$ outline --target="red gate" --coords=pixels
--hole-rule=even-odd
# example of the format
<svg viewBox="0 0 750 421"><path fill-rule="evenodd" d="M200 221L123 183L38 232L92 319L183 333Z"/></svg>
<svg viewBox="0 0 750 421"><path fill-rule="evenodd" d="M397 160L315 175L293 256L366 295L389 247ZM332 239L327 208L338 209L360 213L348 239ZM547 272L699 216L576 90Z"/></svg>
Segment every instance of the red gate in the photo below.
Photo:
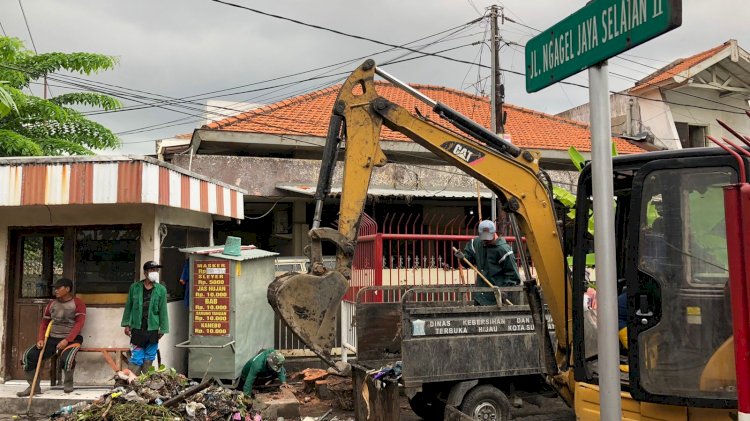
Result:
<svg viewBox="0 0 750 421"><path fill-rule="evenodd" d="M422 220L421 215L407 214L390 214L385 217L382 232L378 232L378 224L369 216L365 214L362 218L353 264L351 283L344 300L350 302L355 302L357 293L361 288L369 286L380 286L403 287L389 290L389 296L379 296L379 292L369 292L365 300L372 302L392 301L399 300L402 292L412 286L419 285L424 286L474 284L475 278L473 271L459 265L452 251L452 246L462 250L466 243L475 237L476 227L479 221L473 217L461 218L457 217L444 221L442 216ZM505 239L514 249L518 261L520 253L516 250L515 237L506 235ZM506 223L502 225L500 232L507 234L510 230Z"/></svg>

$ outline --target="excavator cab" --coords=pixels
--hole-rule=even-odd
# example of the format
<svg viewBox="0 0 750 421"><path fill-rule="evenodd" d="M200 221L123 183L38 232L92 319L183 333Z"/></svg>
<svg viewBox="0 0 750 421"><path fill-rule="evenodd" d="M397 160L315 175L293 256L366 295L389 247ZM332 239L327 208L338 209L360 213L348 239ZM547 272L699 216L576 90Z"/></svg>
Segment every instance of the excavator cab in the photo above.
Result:
<svg viewBox="0 0 750 421"><path fill-rule="evenodd" d="M736 391L726 234L722 187L738 182L737 161L719 148L701 148L618 157L613 160L614 171L615 211L619 293L627 304L626 314L618 314L627 325L627 346L622 346L622 389L638 401L709 408L736 408ZM582 300L585 291L582 270L586 249L582 247L575 253L573 281L574 312L576 359L575 380L595 384L598 379L596 353L590 340L592 325L586 322ZM578 191L576 243L592 244L585 219L591 206L591 173L589 167L582 173Z"/></svg>

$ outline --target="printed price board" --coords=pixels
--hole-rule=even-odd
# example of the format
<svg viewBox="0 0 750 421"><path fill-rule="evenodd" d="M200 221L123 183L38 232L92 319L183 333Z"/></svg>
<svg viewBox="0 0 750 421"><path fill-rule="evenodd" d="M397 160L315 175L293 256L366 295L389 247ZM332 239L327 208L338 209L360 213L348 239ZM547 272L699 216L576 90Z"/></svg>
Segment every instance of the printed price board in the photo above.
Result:
<svg viewBox="0 0 750 421"><path fill-rule="evenodd" d="M193 318L193 334L205 336L228 336L230 332L229 320L230 316L230 262L222 260L214 261L195 261L193 269L193 301L194 305Z"/></svg>

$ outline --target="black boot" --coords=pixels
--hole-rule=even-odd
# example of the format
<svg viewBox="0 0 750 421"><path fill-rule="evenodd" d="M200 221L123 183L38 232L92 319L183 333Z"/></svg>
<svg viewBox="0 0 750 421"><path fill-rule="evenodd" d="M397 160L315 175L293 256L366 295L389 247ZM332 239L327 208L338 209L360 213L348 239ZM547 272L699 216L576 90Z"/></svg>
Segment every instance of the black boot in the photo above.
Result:
<svg viewBox="0 0 750 421"><path fill-rule="evenodd" d="M144 362L142 368L143 373L147 373L149 370L153 365L153 360L144 360Z"/></svg>
<svg viewBox="0 0 750 421"><path fill-rule="evenodd" d="M63 389L64 393L71 393L74 389L74 368L69 369L71 370L65 370L63 376L64 374Z"/></svg>
<svg viewBox="0 0 750 421"><path fill-rule="evenodd" d="M130 362L128 363L128 367L133 374L137 376L138 376L141 374L142 366L140 365L135 365L134 363Z"/></svg>
<svg viewBox="0 0 750 421"><path fill-rule="evenodd" d="M35 373L34 371L24 371L25 378L29 385L25 390L15 393L19 397L26 397L30 395ZM36 387L34 389L34 395L42 394L40 383L40 379L38 378L36 383Z"/></svg>

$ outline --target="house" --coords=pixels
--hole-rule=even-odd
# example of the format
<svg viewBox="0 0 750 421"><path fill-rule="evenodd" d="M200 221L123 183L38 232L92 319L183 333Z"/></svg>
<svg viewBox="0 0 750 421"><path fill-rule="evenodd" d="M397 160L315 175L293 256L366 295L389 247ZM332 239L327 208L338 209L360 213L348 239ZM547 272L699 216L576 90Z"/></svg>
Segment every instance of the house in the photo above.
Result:
<svg viewBox="0 0 750 421"><path fill-rule="evenodd" d="M5 379L22 379L24 374L20 362L23 352L35 342L43 308L52 296L51 286L57 278L64 276L75 280L75 292L87 306L87 320L82 332L84 348L128 348L129 340L119 325L130 285L143 277L142 264L153 259L163 264L161 281L167 288L171 330L161 341L161 361L184 372L184 350L173 345L188 339L187 308L183 300L184 288L178 282L185 256L178 248L211 245L213 225L218 220L240 220L244 218L244 190L151 158L139 156L92 156L85 157L0 158L0 311L4 316L0 328L3 345L0 351L0 375ZM100 384L112 378L112 372L99 353L79 353L77 380Z"/></svg>
<svg viewBox="0 0 750 421"><path fill-rule="evenodd" d="M718 46L686 58L678 59L640 80L628 90L610 95L613 134L644 140L646 148L673 149L712 146L705 136L710 135L720 140L722 136L734 138L717 123L715 119L721 119L744 134L750 130L750 122L743 111L750 109L750 55L732 39ZM580 121L589 121L589 103L558 114L558 116Z"/></svg>
<svg viewBox="0 0 750 421"><path fill-rule="evenodd" d="M243 241L290 256L303 254L313 210L313 196L320 167L320 160L332 108L340 86L333 86L262 107L206 125L196 130L180 144L179 137L159 145L158 155L178 166L239 186L247 191L245 212L248 216L241 225L216 223L216 241L220 243L225 235L241 236ZM481 196L483 216L490 214L490 192L453 166L447 165L426 149L399 133L383 128L381 135L381 145L390 163L384 167L375 169L366 211L381 224L385 215L397 213L419 214L424 222L437 213L447 219L477 217L477 190ZM541 152L540 164L558 184L572 189L578 176L572 168L567 150L573 145L586 156L590 154L590 132L587 124L507 104L503 108L507 112L506 133L516 146ZM411 85L425 95L448 105L484 126L489 128L489 98L439 86ZM431 109L404 91L388 83L375 82L379 94L409 110L417 110L425 118L448 127ZM619 153L640 153L643 149L623 139L614 138ZM329 199L324 208L324 225L332 223L336 218L337 202ZM333 177L333 196L339 191L341 184L340 168Z"/></svg>

